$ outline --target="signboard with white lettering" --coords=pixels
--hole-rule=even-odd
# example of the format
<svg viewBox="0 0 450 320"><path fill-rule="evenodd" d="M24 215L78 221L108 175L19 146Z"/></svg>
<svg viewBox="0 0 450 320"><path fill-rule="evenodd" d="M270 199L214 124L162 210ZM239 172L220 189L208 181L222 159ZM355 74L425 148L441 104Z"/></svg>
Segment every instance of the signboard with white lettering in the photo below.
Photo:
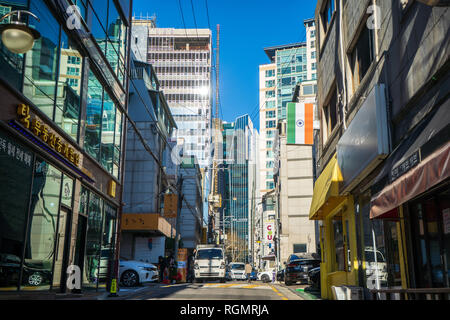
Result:
<svg viewBox="0 0 450 320"><path fill-rule="evenodd" d="M413 168L419 164L421 160L420 149L418 150L408 157L398 165L394 167L391 171L391 176L390 174L391 179L391 183L393 182Z"/></svg>

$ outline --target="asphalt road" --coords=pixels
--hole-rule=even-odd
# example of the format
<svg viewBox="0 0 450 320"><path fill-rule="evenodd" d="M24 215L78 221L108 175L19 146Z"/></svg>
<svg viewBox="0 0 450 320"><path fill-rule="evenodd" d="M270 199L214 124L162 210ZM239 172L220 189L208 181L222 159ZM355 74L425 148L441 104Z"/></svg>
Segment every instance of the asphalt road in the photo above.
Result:
<svg viewBox="0 0 450 320"><path fill-rule="evenodd" d="M279 300L302 300L302 298L283 286L271 283L267 284L258 281L250 284L246 282L237 282L217 283L219 282L196 284L183 284L167 285L159 284L144 287L135 292L131 291L123 291L119 294L123 299L130 300Z"/></svg>

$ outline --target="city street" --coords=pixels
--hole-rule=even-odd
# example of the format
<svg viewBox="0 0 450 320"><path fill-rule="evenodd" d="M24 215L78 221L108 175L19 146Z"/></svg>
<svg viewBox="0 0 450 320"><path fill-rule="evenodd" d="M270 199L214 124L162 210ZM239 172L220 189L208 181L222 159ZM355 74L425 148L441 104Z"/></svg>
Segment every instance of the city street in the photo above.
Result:
<svg viewBox="0 0 450 320"><path fill-rule="evenodd" d="M276 300L306 300L302 297L294 293L295 288L305 286L293 286L288 288L281 284L263 283L259 281L250 283L238 281L222 283L217 282L194 284L186 283L180 284L168 285L157 283L147 284L139 287L131 288L121 288L117 297L111 298L106 294L100 295L93 299L104 300Z"/></svg>

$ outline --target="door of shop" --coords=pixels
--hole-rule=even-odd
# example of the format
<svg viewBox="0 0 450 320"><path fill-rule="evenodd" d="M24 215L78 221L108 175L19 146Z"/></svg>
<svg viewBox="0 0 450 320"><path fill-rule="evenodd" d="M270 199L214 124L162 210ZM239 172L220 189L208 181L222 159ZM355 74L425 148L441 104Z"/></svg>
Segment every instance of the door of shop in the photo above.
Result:
<svg viewBox="0 0 450 320"><path fill-rule="evenodd" d="M416 287L429 288L449 287L450 268L450 191L447 186L447 190L438 192L413 202L409 206L411 217L411 228L413 243L414 264Z"/></svg>
<svg viewBox="0 0 450 320"><path fill-rule="evenodd" d="M65 290L67 275L66 273L68 261L68 256L70 240L70 228L71 210L61 205L59 218L58 223L58 230L56 238L56 244L55 257L53 278L52 287L53 288L60 291L60 292L64 292Z"/></svg>

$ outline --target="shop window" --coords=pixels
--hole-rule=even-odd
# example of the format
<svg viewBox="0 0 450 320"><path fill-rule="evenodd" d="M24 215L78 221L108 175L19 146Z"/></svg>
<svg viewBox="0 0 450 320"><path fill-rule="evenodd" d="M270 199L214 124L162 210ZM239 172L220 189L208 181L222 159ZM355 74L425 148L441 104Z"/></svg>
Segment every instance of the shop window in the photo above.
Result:
<svg viewBox="0 0 450 320"><path fill-rule="evenodd" d="M102 109L103 89L100 83L91 71L89 74L88 90L87 99L86 122L85 136L84 147L85 151L95 159L99 161L100 151L100 138L102 115Z"/></svg>
<svg viewBox="0 0 450 320"><path fill-rule="evenodd" d="M87 230L84 256L83 275L83 287L88 288L98 288L98 284L103 283L106 281L111 271L112 263L114 259L116 220L117 213L116 209L94 193L83 187L82 188L80 198L80 213L87 213Z"/></svg>
<svg viewBox="0 0 450 320"><path fill-rule="evenodd" d="M363 79L375 58L374 33L372 29L367 28L363 28L355 46L349 57L350 58L353 80L353 92L355 92Z"/></svg>
<svg viewBox="0 0 450 320"><path fill-rule="evenodd" d="M35 41L33 48L26 55L23 93L28 98L51 119L53 119L56 89L56 85L58 65L58 59L60 31L60 27L49 10L44 2L40 1L32 1L30 5L30 11L39 16L40 22L30 18L30 25L41 33L41 37Z"/></svg>
<svg viewBox="0 0 450 320"><path fill-rule="evenodd" d="M77 50L72 42L63 31L61 37L61 48L59 60L59 75L57 85L57 96L55 112L55 122L76 140L78 132L79 120L81 101L81 76L80 67L72 67L68 66L69 62L80 64L84 63L81 55ZM73 68L76 72L71 72Z"/></svg>
<svg viewBox="0 0 450 320"><path fill-rule="evenodd" d="M98 270L100 262L100 244L102 233L102 203L100 197L93 193L90 193L89 200L87 208L88 212L88 230L86 240L85 261L83 279L83 286L88 287L97 287L98 281Z"/></svg>
<svg viewBox="0 0 450 320"><path fill-rule="evenodd" d="M335 264L335 270L333 271L346 271L345 266L345 255L346 257L345 250L344 237L342 220L339 216L332 221L334 242Z"/></svg>
<svg viewBox="0 0 450 320"><path fill-rule="evenodd" d="M450 273L449 260L450 238L449 233L450 198L448 191L442 191L431 197L422 199L410 205L411 217L412 237L414 240L413 253L414 251L416 281L417 287L429 287L433 288L446 287L450 287Z"/></svg>
<svg viewBox="0 0 450 320"><path fill-rule="evenodd" d="M22 276L26 280L21 283L21 290L46 290L50 289L55 252L55 244L57 233L57 225L59 212L62 172L55 168L43 160L37 160L35 166L30 209L30 215L28 223L30 229L26 241L26 246ZM64 239L59 240L64 242Z"/></svg>
<svg viewBox="0 0 450 320"><path fill-rule="evenodd" d="M365 274L363 275L365 283L365 287L369 289L377 289L388 286L388 277L385 244L385 238L383 224L382 220L370 219L370 195L366 194L359 199L359 203L357 206L357 214L360 214L362 234L361 258L365 260Z"/></svg>
<svg viewBox="0 0 450 320"><path fill-rule="evenodd" d="M19 282L20 270L24 248L27 216L30 197L30 193L33 165L33 155L29 150L1 132L0 133L0 291L7 290L16 290Z"/></svg>

